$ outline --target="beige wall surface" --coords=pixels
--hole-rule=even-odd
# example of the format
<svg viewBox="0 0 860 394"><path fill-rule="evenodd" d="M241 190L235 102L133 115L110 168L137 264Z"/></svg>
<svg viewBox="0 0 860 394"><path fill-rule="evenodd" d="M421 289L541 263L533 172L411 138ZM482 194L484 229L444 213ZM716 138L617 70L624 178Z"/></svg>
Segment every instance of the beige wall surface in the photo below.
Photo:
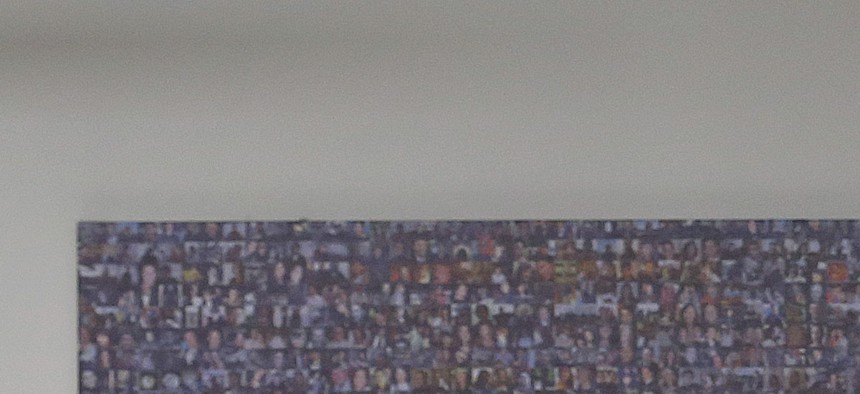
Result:
<svg viewBox="0 0 860 394"><path fill-rule="evenodd" d="M13 1L0 4L0 329L0 393L64 393L77 389L75 222L84 219L196 219L623 218L860 217L860 2L321 2Z"/></svg>

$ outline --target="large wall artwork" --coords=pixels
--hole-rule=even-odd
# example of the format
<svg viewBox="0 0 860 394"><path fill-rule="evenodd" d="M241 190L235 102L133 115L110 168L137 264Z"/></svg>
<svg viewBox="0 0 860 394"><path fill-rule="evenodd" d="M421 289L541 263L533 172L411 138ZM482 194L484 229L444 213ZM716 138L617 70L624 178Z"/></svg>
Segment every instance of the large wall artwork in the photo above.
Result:
<svg viewBox="0 0 860 394"><path fill-rule="evenodd" d="M510 221L425 221L81 222L78 228L79 383L81 393L348 393L458 392L499 393L848 392L859 386L860 302L860 222L849 220L514 220Z"/></svg>

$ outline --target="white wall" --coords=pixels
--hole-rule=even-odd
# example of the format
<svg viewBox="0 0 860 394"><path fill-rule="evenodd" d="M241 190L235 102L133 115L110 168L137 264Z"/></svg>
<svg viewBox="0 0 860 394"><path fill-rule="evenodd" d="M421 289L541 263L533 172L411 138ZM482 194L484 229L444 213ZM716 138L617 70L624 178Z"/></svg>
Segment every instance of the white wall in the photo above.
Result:
<svg viewBox="0 0 860 394"><path fill-rule="evenodd" d="M76 317L75 222L82 219L521 218L860 217L860 2L580 2L568 3L350 2L289 4L226 2L11 1L0 6L0 314L0 393L55 393L76 391Z"/></svg>

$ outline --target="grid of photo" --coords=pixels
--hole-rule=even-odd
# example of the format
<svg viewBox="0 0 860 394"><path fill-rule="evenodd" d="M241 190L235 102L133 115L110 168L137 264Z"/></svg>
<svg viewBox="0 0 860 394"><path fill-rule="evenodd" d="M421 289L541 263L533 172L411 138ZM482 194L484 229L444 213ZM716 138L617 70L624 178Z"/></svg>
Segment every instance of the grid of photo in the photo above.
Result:
<svg viewBox="0 0 860 394"><path fill-rule="evenodd" d="M851 220L523 220L503 221L81 222L78 227L79 384L81 393L543 393L833 392L860 393L860 262L860 222Z"/></svg>

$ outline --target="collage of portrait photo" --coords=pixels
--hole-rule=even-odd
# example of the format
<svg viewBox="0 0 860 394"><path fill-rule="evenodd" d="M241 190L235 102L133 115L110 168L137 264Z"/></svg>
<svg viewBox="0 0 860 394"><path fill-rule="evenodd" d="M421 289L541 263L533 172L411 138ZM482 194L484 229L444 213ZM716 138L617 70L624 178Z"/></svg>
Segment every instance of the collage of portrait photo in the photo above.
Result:
<svg viewBox="0 0 860 394"><path fill-rule="evenodd" d="M78 229L79 380L81 393L560 393L847 393L860 392L860 222L849 220L527 220L517 221L81 222Z"/></svg>

